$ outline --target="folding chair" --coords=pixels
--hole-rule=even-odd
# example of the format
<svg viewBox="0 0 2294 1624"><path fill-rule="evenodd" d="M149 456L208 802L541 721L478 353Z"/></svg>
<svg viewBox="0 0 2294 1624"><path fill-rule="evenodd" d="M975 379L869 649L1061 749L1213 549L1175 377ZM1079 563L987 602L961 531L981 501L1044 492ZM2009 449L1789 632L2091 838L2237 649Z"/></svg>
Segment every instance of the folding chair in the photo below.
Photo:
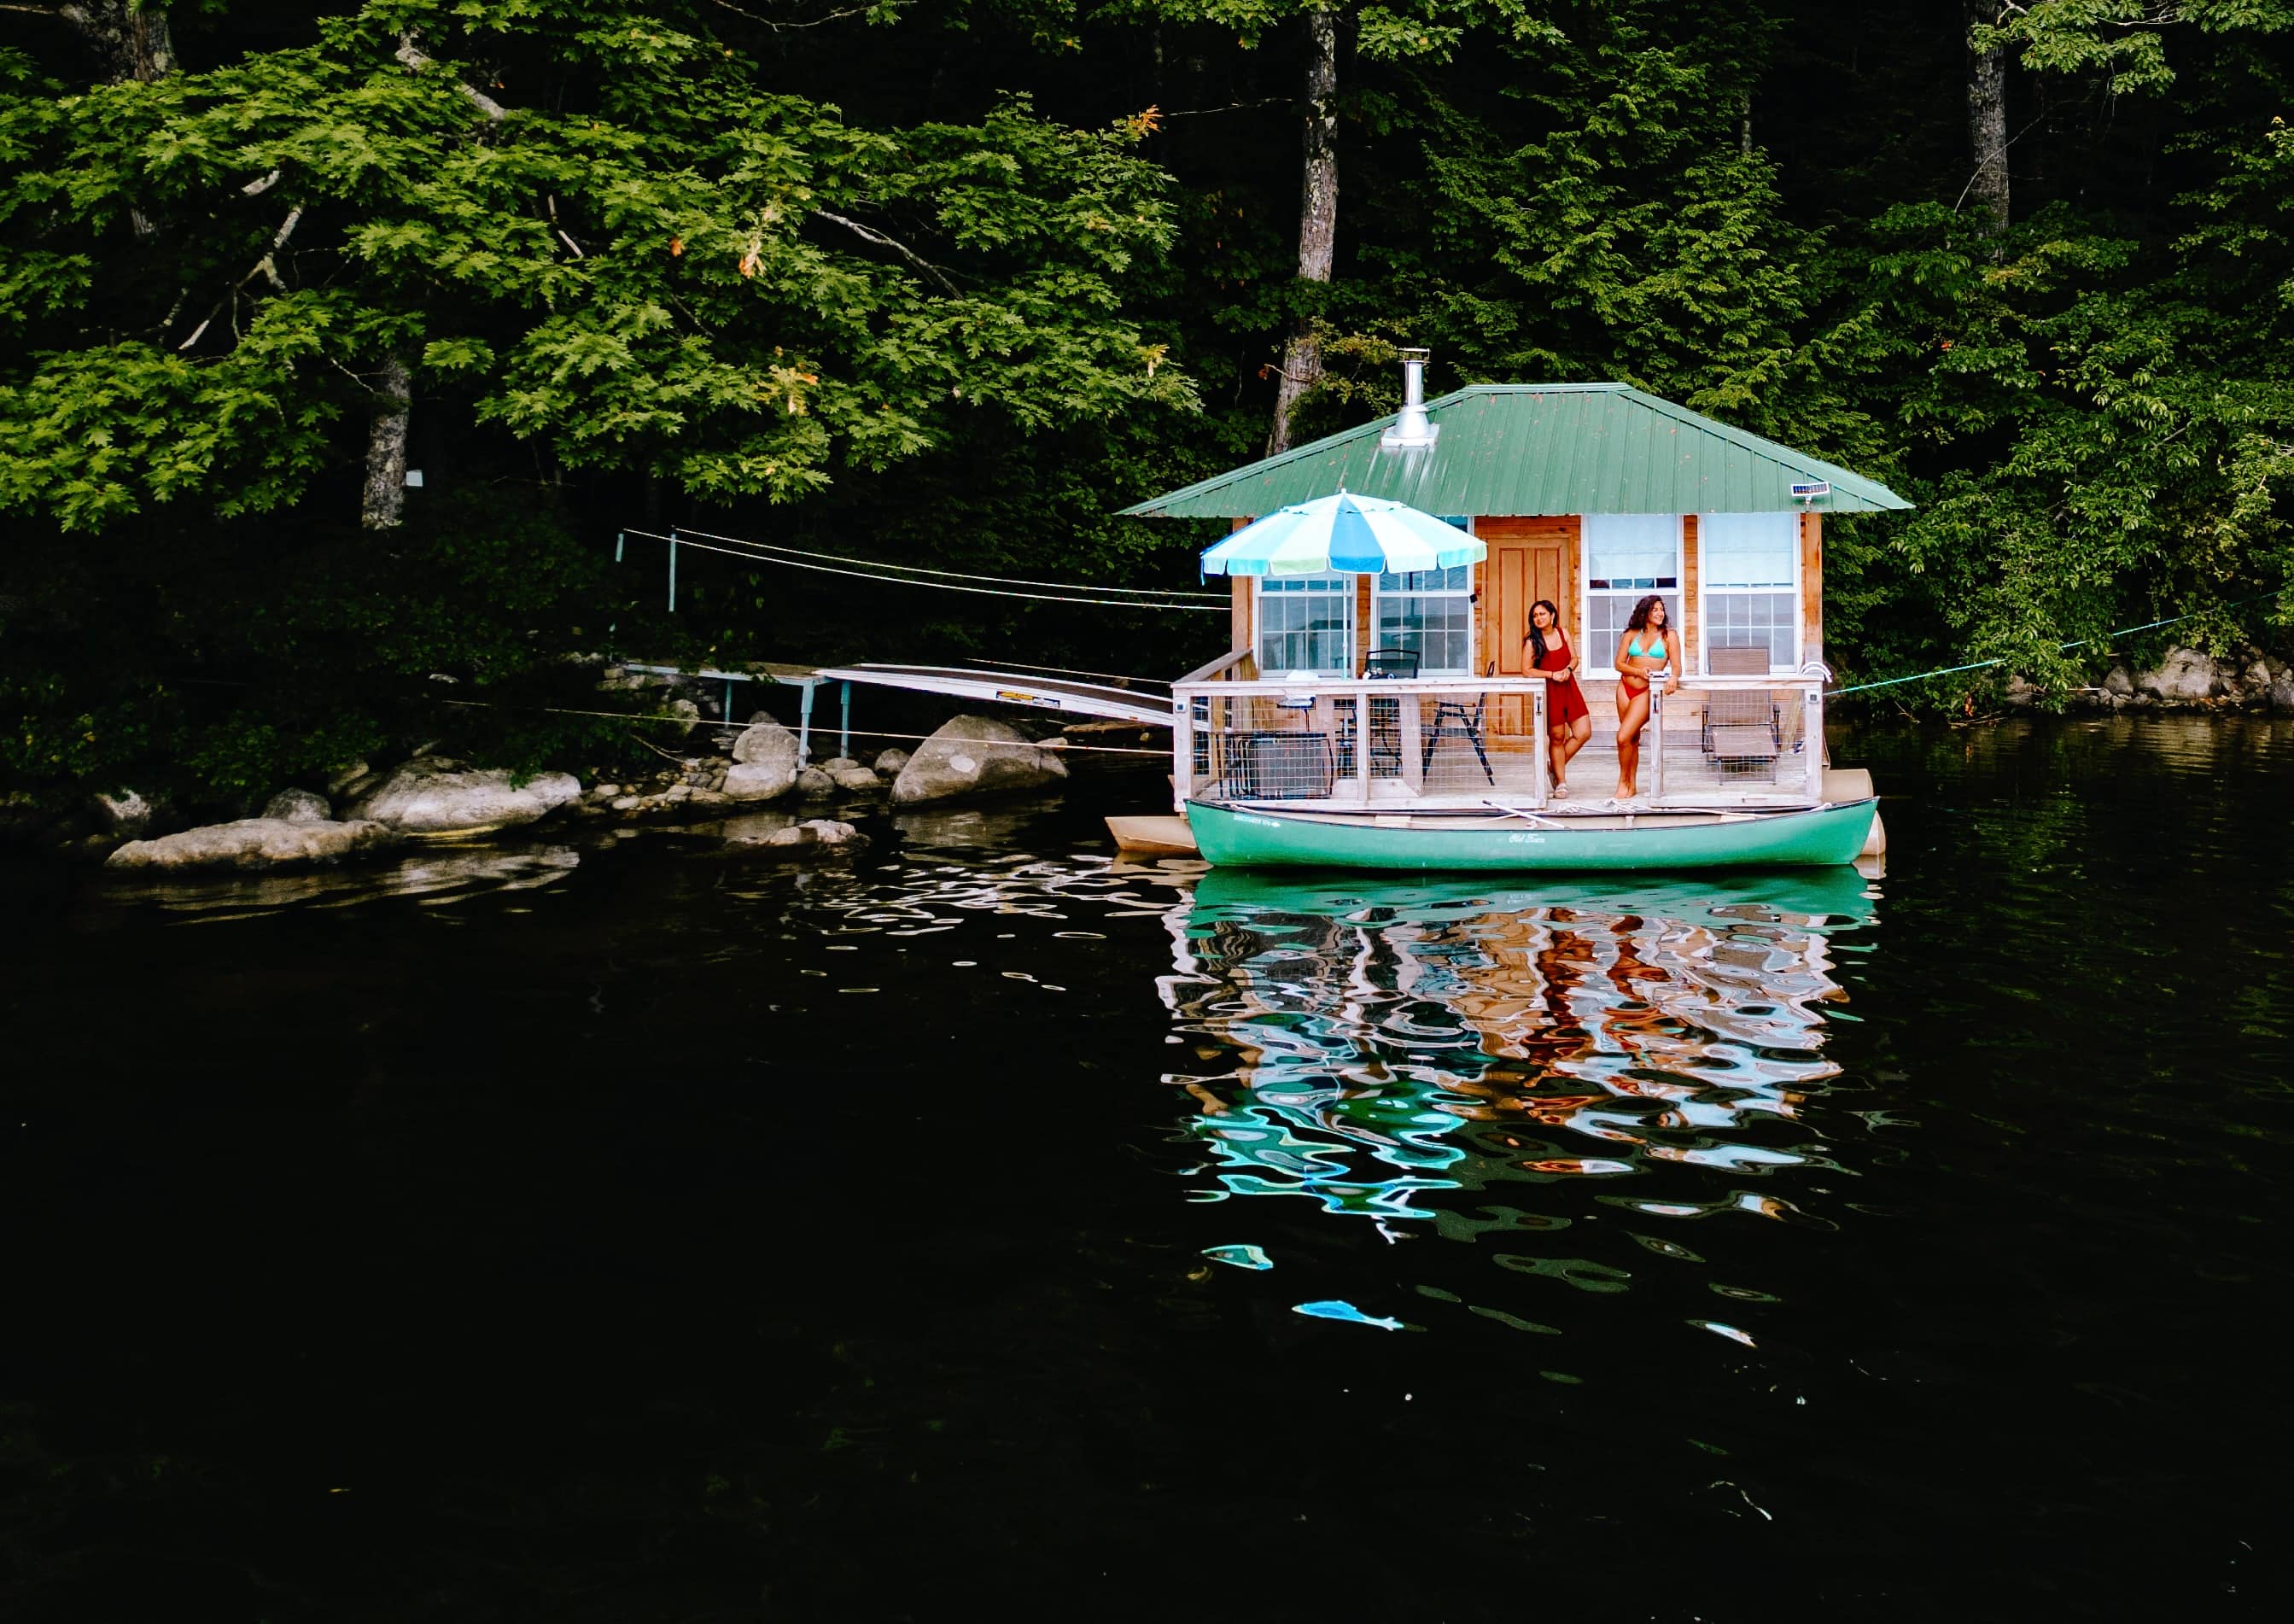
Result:
<svg viewBox="0 0 2294 1624"><path fill-rule="evenodd" d="M1470 743L1491 787L1494 788L1494 776L1485 749L1484 734L1488 690L1483 690L1470 710L1459 701L1437 702L1422 748L1421 778L1428 771L1438 744L1446 737L1462 738ZM1485 679L1494 678L1495 659L1489 662Z"/></svg>
<svg viewBox="0 0 2294 1624"><path fill-rule="evenodd" d="M1773 782L1777 761L1782 753L1780 708L1768 691L1729 689L1705 692L1701 742L1704 754L1723 778L1762 773ZM1710 673L1714 675L1766 675L1769 669L1769 653L1764 646L1716 645L1706 651Z"/></svg>

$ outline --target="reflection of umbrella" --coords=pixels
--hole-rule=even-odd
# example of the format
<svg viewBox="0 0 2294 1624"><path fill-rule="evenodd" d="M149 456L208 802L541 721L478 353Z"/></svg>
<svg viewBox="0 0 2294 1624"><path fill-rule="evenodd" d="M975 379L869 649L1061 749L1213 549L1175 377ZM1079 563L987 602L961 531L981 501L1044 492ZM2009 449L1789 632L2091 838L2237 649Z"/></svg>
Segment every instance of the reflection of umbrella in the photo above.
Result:
<svg viewBox="0 0 2294 1624"><path fill-rule="evenodd" d="M1395 501L1343 493L1283 508L1208 549L1200 560L1203 575L1293 575L1328 572L1371 573L1424 571L1482 561L1487 554L1485 544L1442 520Z"/></svg>

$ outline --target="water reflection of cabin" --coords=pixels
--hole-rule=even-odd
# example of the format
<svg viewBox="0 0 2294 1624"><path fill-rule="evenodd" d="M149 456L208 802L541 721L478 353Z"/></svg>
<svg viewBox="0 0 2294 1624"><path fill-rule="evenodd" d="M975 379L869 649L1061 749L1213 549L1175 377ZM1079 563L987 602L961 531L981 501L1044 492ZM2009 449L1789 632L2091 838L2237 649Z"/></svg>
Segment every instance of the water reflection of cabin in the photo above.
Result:
<svg viewBox="0 0 2294 1624"><path fill-rule="evenodd" d="M1823 659L1823 515L1909 508L1879 483L1621 384L1475 385L1425 404L1422 423L1399 413L1155 498L1126 510L1135 516L1248 520L1337 490L1399 500L1452 522L1486 543L1485 562L1410 575L1326 575L1234 578L1229 674L1354 679L1373 649L1403 648L1418 654L1420 678L1520 677L1530 606L1551 600L1580 663L1596 729L1592 750L1574 772L1604 771L1615 722L1614 654L1634 603L1655 592L1682 635L1688 687L1765 673L1810 687ZM1520 731L1525 712L1519 702L1498 706L1493 732Z"/></svg>

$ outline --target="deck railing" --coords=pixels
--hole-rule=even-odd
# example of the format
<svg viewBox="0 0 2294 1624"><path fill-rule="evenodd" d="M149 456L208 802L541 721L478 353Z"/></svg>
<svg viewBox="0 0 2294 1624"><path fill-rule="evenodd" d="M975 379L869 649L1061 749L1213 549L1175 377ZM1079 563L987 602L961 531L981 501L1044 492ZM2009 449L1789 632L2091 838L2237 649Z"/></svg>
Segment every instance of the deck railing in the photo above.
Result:
<svg viewBox="0 0 2294 1624"><path fill-rule="evenodd" d="M1684 676L1680 691L1668 695L1660 687L1652 694L1652 714L1643 749L1643 787L1655 800L1679 802L1706 799L1786 800L1815 804L1823 799L1823 673L1812 670L1793 674Z"/></svg>
<svg viewBox="0 0 2294 1624"><path fill-rule="evenodd" d="M1512 804L1543 805L1546 797L1545 681L1522 678L1290 679L1245 676L1246 652L1213 663L1174 684L1174 799L1280 800L1378 808L1428 802L1472 804L1489 797Z"/></svg>
<svg viewBox="0 0 2294 1624"><path fill-rule="evenodd" d="M1487 799L1535 810L1546 806L1550 787L1545 741L1549 686L1538 678L1301 679L1261 676L1249 650L1236 650L1174 683L1174 799L1284 800L1401 812L1411 805L1475 805ZM1639 788L1651 804L1684 806L1816 804L1823 800L1823 673L1813 669L1794 674L1685 676L1680 692L1655 691L1642 747ZM1614 711L1597 691L1590 758L1573 769L1573 787L1598 782L1599 755L1614 748Z"/></svg>

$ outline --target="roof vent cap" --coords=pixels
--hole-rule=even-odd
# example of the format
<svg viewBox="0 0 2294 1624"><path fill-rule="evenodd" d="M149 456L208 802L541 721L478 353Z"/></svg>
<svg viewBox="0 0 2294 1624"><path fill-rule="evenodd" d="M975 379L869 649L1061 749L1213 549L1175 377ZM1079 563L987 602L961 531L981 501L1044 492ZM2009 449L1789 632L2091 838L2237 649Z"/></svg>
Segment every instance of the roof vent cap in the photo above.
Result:
<svg viewBox="0 0 2294 1624"><path fill-rule="evenodd" d="M1432 447L1438 434L1438 426L1430 420L1424 404L1424 368L1431 351L1422 347L1404 347L1401 352L1403 370L1404 400L1398 415L1379 438L1381 450L1413 450Z"/></svg>

